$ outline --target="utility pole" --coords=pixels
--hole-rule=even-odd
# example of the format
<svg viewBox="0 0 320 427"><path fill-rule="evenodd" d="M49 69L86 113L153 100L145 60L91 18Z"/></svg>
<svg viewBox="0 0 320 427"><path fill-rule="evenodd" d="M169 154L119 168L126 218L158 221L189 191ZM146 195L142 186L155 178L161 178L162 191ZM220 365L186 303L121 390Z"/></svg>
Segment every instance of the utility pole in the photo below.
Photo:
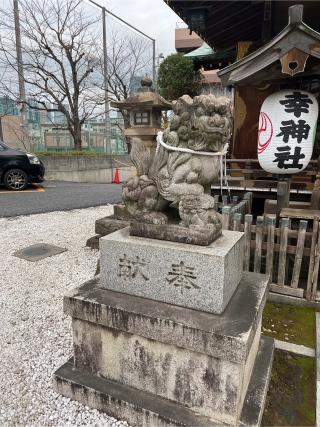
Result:
<svg viewBox="0 0 320 427"><path fill-rule="evenodd" d="M155 89L157 88L156 75L156 59L155 55L156 57L155 40L154 38L152 42L153 46L153 85Z"/></svg>
<svg viewBox="0 0 320 427"><path fill-rule="evenodd" d="M23 64L22 57L21 39L20 26L19 11L18 0L13 0L14 16L15 33L17 66L18 70L19 95L19 97L21 103L20 108L22 119L22 123L23 139L24 141L27 122L27 111L25 102L26 100L25 85Z"/></svg>
<svg viewBox="0 0 320 427"><path fill-rule="evenodd" d="M107 47L106 24L106 10L103 6L102 9L103 31L103 51L104 65L103 69L104 77L104 81L105 115L106 150L107 154L112 154L111 137L111 132L110 113L110 108L108 88L108 74Z"/></svg>
<svg viewBox="0 0 320 427"><path fill-rule="evenodd" d="M103 31L103 65L104 82L105 114L106 138L106 151L108 154L112 154L111 139L111 130L110 113L110 109L108 85L108 73L107 46L106 23L106 13L112 16L130 28L152 41L153 51L152 65L153 83L156 88L156 73L155 40L132 25L125 21L121 18L105 8L93 0L87 0L92 4L101 9L102 13Z"/></svg>

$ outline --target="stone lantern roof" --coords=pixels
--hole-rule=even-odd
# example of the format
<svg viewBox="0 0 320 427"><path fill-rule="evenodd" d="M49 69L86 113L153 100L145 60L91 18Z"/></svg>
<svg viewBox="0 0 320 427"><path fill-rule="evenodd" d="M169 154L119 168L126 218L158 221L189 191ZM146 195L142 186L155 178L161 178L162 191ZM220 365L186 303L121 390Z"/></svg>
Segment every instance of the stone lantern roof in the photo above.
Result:
<svg viewBox="0 0 320 427"><path fill-rule="evenodd" d="M165 110L172 110L172 104L159 95L152 87L152 81L149 77L145 76L141 81L141 86L136 93L132 93L125 100L121 101L112 101L111 106L115 108L130 110L139 107L151 107L152 109Z"/></svg>

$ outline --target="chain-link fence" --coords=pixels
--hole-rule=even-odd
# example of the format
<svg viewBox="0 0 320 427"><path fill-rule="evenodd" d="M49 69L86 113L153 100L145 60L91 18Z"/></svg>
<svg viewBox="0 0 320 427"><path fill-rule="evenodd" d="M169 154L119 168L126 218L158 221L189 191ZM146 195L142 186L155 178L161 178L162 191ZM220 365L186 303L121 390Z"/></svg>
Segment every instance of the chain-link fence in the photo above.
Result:
<svg viewBox="0 0 320 427"><path fill-rule="evenodd" d="M1 17L0 30L1 51L0 56L0 137L10 145L29 150L69 150L75 148L75 138L70 127L75 116L85 117L81 126L81 143L82 149L115 154L123 154L128 151L123 134L123 120L120 112L106 109L106 101L123 99L138 88L142 77L146 75L153 76L153 42L106 13L105 16L107 63L104 62L104 57L102 9L89 1L59 0L59 2L38 0L19 0L20 21L24 91L23 95L19 89L19 62L16 55L15 44L17 35L14 24L14 0L0 0ZM68 15L71 30L77 28L82 37L75 37L76 47L69 49L72 55L79 55L78 70L78 78L84 75L87 67L93 68L80 86L81 93L78 99L78 112L74 111L75 86L73 80L73 70L66 54L62 55L56 61L52 54L48 55L38 39L33 40L34 34L30 21L34 19L42 22L45 34L37 33L35 37L44 37L50 41L49 46L55 54L66 47L61 45L67 41L66 34L58 31L61 25L57 11L63 16L63 4L71 6ZM78 53L82 49L83 57ZM70 36L67 43L72 43ZM47 85L48 91L42 88ZM35 60L39 66L35 68Z"/></svg>

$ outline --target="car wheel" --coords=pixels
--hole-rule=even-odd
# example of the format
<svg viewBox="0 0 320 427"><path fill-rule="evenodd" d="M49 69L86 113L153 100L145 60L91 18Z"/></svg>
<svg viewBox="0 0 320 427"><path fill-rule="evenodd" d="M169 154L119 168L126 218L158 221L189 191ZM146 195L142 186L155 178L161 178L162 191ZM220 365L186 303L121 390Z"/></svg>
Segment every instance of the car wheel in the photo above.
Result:
<svg viewBox="0 0 320 427"><path fill-rule="evenodd" d="M23 170L19 169L11 169L6 172L4 176L4 183L5 185L9 190L18 191L24 190L27 187L28 183L28 176Z"/></svg>

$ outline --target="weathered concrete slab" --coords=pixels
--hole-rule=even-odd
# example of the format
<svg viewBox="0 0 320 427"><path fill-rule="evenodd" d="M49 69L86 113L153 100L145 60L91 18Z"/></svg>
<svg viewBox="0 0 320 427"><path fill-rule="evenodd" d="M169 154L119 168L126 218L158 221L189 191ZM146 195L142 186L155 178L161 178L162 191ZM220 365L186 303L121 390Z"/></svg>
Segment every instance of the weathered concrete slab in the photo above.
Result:
<svg viewBox="0 0 320 427"><path fill-rule="evenodd" d="M235 423L239 417L258 348L260 335L259 327L249 351L249 355L245 364L240 364L181 348L176 345L170 345L141 337L135 334L130 334L77 319L73 319L73 331L74 363L76 368L120 383L184 405L198 413L224 422Z"/></svg>
<svg viewBox="0 0 320 427"><path fill-rule="evenodd" d="M163 343L176 345L182 348L220 358L237 363L245 364L260 321L267 294L269 280L268 276L256 273L245 272L233 297L223 314L219 315L194 310L122 293L111 291L101 288L98 277L87 282L64 297L64 313L72 317L114 329L138 335L142 337L156 340Z"/></svg>
<svg viewBox="0 0 320 427"><path fill-rule="evenodd" d="M243 407L239 425L241 426L250 427L260 426L270 381L271 377L275 346L273 338L263 336L260 341L260 345L251 377Z"/></svg>
<svg viewBox="0 0 320 427"><path fill-rule="evenodd" d="M95 235L88 239L86 243L86 246L91 248L92 249L99 249L99 239L103 236L99 234L97 235Z"/></svg>
<svg viewBox="0 0 320 427"><path fill-rule="evenodd" d="M67 251L67 249L53 245L44 243L38 243L40 244L35 244L27 247L15 252L13 255L19 258L34 262L41 260L45 258L59 254Z"/></svg>
<svg viewBox="0 0 320 427"><path fill-rule="evenodd" d="M285 341L283 341L275 339L274 341L275 343L275 348L280 350L289 352L309 357L315 357L316 352L314 348L311 348L303 345L299 345Z"/></svg>
<svg viewBox="0 0 320 427"><path fill-rule="evenodd" d="M209 427L210 426L221 426L220 422L215 423L206 417L199 416L193 413L192 410L174 402L159 398L150 394L115 382L82 372L74 367L72 359L56 371L53 378L54 387L57 392L65 396L78 401L84 404L107 413L111 416L122 420L126 420L131 426L158 427L189 426Z"/></svg>
<svg viewBox="0 0 320 427"><path fill-rule="evenodd" d="M213 313L222 313L230 300L238 285L242 274L244 241L244 233L229 231L224 231L222 236L206 247L166 241L130 236L128 227L100 239L101 265L101 286L111 290L152 299L198 310L202 310Z"/></svg>
<svg viewBox="0 0 320 427"><path fill-rule="evenodd" d="M100 234L100 235L104 236L129 226L131 221L115 219L114 215L106 217L96 220L95 225L95 230L96 234Z"/></svg>
<svg viewBox="0 0 320 427"><path fill-rule="evenodd" d="M84 404L105 412L114 417L127 421L130 425L150 427L192 426L207 427L233 425L221 422L195 413L192 409L176 403L116 382L83 372L75 367L71 359L54 373L54 386L57 392L72 399L77 400ZM274 347L273 340L267 337L262 337L244 402L241 416L238 424L242 426L259 426L262 417L264 404L270 378Z"/></svg>
<svg viewBox="0 0 320 427"><path fill-rule="evenodd" d="M130 226L130 235L147 238L176 242L195 245L206 246L210 245L215 240L222 235L222 228L214 229L202 228L204 229L192 229L173 224L156 225L135 221L131 221Z"/></svg>

